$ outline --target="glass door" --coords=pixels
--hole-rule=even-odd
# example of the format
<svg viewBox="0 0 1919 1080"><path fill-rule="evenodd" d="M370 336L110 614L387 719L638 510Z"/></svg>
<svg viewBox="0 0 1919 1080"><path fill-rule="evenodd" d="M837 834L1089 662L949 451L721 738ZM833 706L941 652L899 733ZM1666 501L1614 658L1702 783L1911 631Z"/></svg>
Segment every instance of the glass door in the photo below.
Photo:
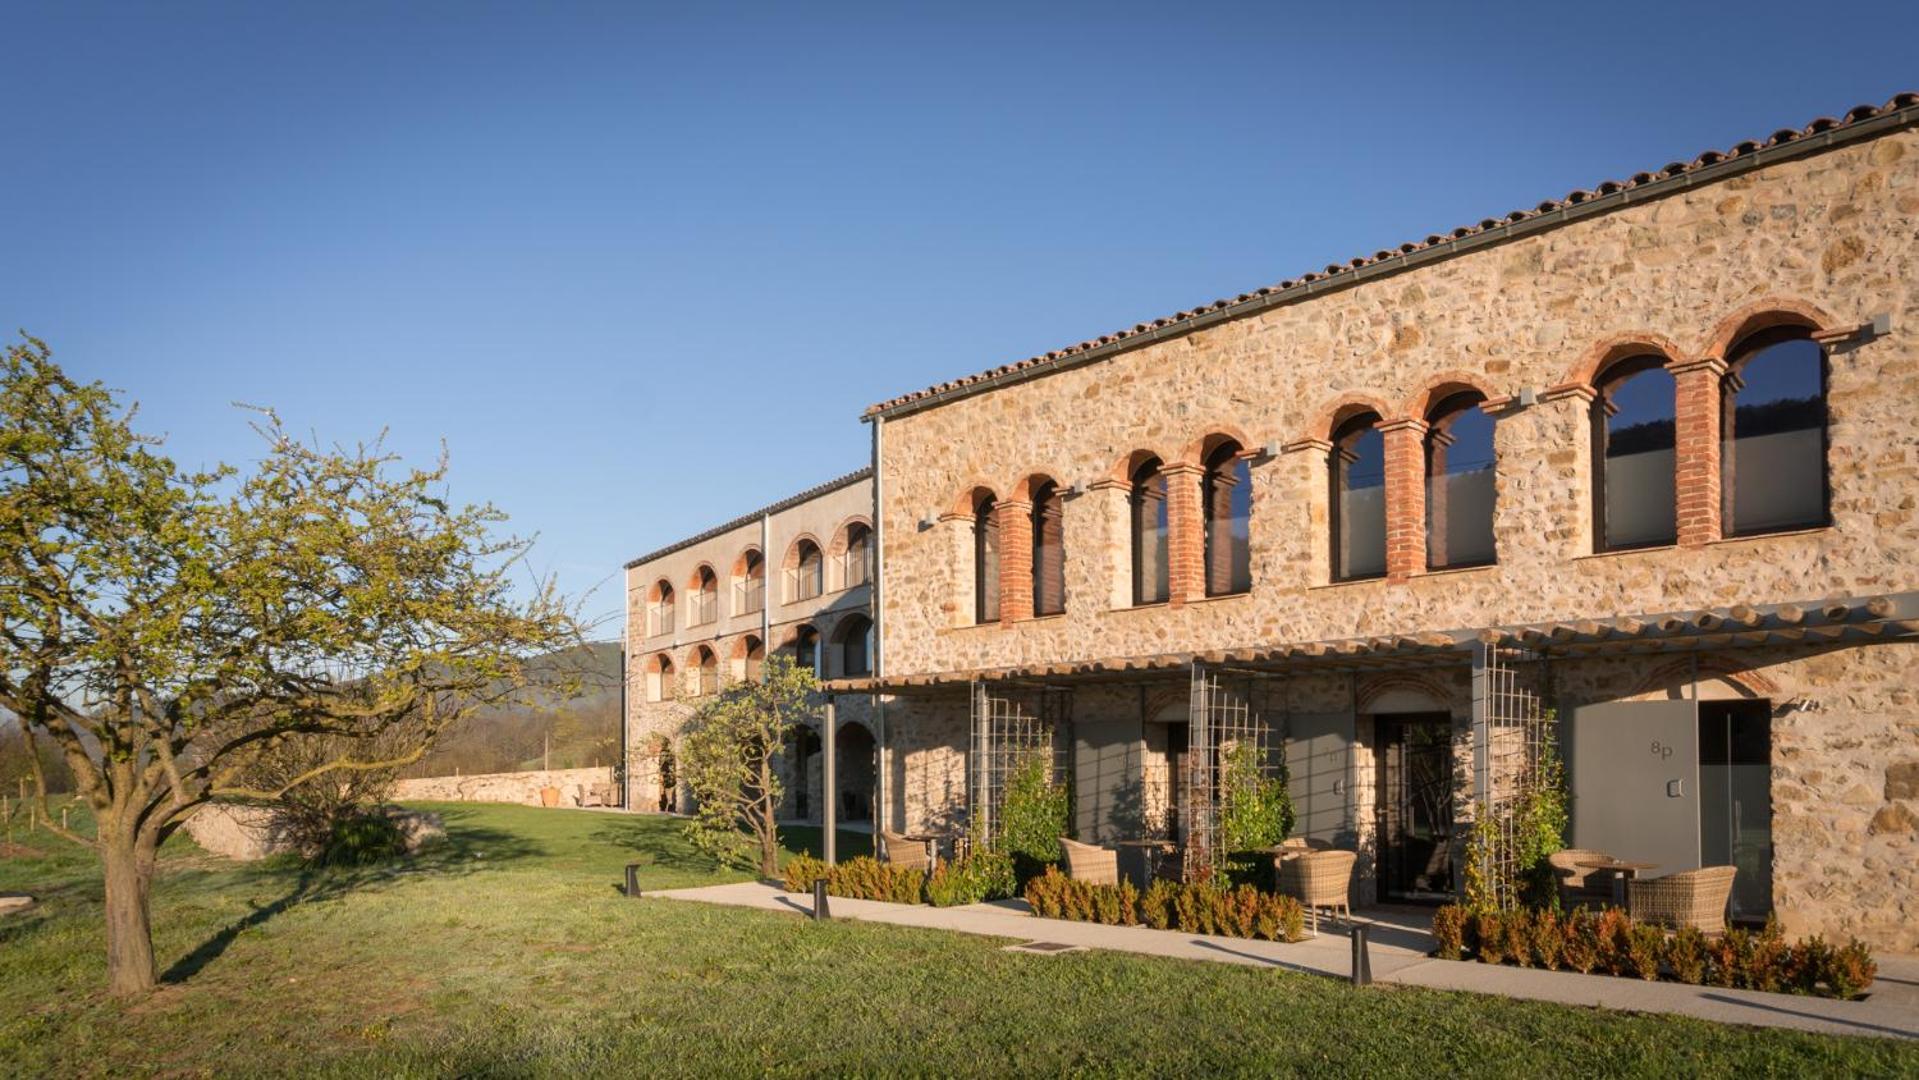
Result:
<svg viewBox="0 0 1919 1080"><path fill-rule="evenodd" d="M1733 700L1701 703L1699 707L1701 854L1703 866L1731 865L1737 868L1731 900L1732 916L1742 921L1762 922L1771 911L1771 876L1772 852L1770 786L1770 703L1766 701Z"/></svg>
<svg viewBox="0 0 1919 1080"><path fill-rule="evenodd" d="M1378 797L1382 895L1391 900L1449 900L1453 895L1452 833L1455 819L1453 803L1454 783L1450 715L1442 713L1375 716L1380 778Z"/></svg>

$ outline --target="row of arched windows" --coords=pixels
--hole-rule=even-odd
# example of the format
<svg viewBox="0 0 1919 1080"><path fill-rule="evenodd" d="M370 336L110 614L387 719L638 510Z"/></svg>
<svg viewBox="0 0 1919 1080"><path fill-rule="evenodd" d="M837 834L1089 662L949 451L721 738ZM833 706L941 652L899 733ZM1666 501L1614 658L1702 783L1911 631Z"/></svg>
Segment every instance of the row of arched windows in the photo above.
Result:
<svg viewBox="0 0 1919 1080"><path fill-rule="evenodd" d="M1721 534L1732 538L1827 525L1827 356L1809 327L1789 324L1749 334L1729 349L1719 387L1720 414L1705 421L1717 427ZM1672 357L1648 350L1613 359L1591 377L1594 548L1609 551L1674 544L1679 537L1679 402ZM1496 563L1496 418L1479 390L1463 388L1439 394L1413 429L1423 441L1424 567L1435 572ZM1339 416L1328 441L1330 579L1337 582L1386 576L1390 535L1398 508L1390 504L1385 420L1376 409L1358 408ZM1235 439L1219 437L1203 445L1198 500L1203 594L1223 597L1251 589L1250 527L1253 510L1250 453ZM1137 607L1168 601L1175 578L1171 547L1178 520L1165 461L1142 452L1127 467L1130 600ZM1032 615L1065 611L1067 537L1058 483L1033 481L1030 529L1019 530L1030 545ZM972 498L974 620L988 624L1002 619L1002 538L1007 530L998 498L977 488ZM1423 523L1407 524L1416 536Z"/></svg>
<svg viewBox="0 0 1919 1080"><path fill-rule="evenodd" d="M844 524L837 534L830 559L812 537L799 537L790 547L784 568L785 602L798 602L818 598L828 590L827 571L830 562L834 573L833 589L850 589L867 583L872 577L871 529L865 522L856 520ZM766 572L764 556L757 547L748 547L734 563L731 615L737 616L763 611L766 600ZM720 578L710 565L702 563L688 580L684 606L687 627L713 623L720 618ZM673 633L681 603L672 581L661 577L648 589L645 602L649 635Z"/></svg>
<svg viewBox="0 0 1919 1080"><path fill-rule="evenodd" d="M763 642L757 634L744 635L734 641L731 661L723 666L718 650L707 644L696 645L687 653L683 673L668 651L656 652L643 665L645 699L654 702L706 696L720 691L724 679L759 681L765 654ZM873 623L865 614L854 613L837 620L824 650L819 630L807 623L794 628L784 649L797 666L813 670L818 678L859 677L871 674Z"/></svg>

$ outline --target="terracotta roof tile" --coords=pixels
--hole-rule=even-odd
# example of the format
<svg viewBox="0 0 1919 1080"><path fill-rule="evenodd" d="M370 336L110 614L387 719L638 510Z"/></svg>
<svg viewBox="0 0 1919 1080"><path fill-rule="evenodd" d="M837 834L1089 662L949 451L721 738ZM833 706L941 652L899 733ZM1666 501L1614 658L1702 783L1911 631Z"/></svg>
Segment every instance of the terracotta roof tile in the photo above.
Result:
<svg viewBox="0 0 1919 1080"><path fill-rule="evenodd" d="M1919 92L1900 92L1882 106L1858 105L1840 117L1821 117L1800 129L1782 128L1762 142L1747 140L1724 151L1709 149L1687 162L1671 162L1656 172L1638 172L1625 181L1607 180L1589 189L1575 189L1560 200L1544 200L1532 208L1516 210L1499 219L1490 218L1393 249L1354 258L1345 264L1329 264L1325 269L1171 315L1029 358L880 402L865 411L870 416L998 379L1037 366L1056 362L1136 336L1173 328L1198 317L1334 278L1360 269L1535 218L1545 214L1747 156L1757 152L1919 105Z"/></svg>
<svg viewBox="0 0 1919 1080"><path fill-rule="evenodd" d="M765 515L776 513L836 490L869 479L872 475L872 468L868 466L828 481L699 533L624 563L624 569L631 569L736 529L755 521Z"/></svg>

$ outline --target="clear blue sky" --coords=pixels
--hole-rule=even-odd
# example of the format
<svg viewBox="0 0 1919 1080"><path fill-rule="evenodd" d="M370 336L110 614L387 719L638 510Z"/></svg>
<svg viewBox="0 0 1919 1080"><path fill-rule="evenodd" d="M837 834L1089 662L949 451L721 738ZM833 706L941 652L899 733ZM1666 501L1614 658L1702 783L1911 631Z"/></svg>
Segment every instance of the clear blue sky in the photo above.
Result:
<svg viewBox="0 0 1919 1080"><path fill-rule="evenodd" d="M627 558L865 463L865 404L1751 137L1919 86L1919 4L1584 4L1252 5L1163 13L1111 3L1061 8L642 5L37 3L3 0L0 75L0 325L46 337L69 370L126 389L184 462L245 461L258 447L234 401L275 405L297 428L348 441L390 428L393 446L423 460L449 441L458 498L493 500L539 540L535 563L576 593L604 583L590 610L618 611L617 567Z"/></svg>

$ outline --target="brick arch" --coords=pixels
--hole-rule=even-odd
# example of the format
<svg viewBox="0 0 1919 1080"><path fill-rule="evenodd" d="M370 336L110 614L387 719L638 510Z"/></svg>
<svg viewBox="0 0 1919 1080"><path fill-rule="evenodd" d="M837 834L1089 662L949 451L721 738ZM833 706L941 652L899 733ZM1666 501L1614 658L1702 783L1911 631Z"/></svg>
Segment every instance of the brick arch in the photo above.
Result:
<svg viewBox="0 0 1919 1080"><path fill-rule="evenodd" d="M1049 483L1062 490L1070 485L1059 479L1058 472L1043 469L1027 473L1011 488L1009 498L1014 501L1031 503L1035 493Z"/></svg>
<svg viewBox="0 0 1919 1080"><path fill-rule="evenodd" d="M1784 326L1800 327L1815 333L1834 328L1834 318L1818 306L1806 301L1787 297L1770 297L1741 307L1720 320L1702 346L1699 355L1723 359L1743 339L1761 331Z"/></svg>
<svg viewBox="0 0 1919 1080"><path fill-rule="evenodd" d="M1300 436L1299 441L1317 441L1330 442L1336 429L1350 417L1369 410L1379 415L1383 422L1397 418L1395 410L1382 396L1370 392L1356 391L1342 394L1318 411Z"/></svg>
<svg viewBox="0 0 1919 1080"><path fill-rule="evenodd" d="M1485 385L1483 376L1456 369L1438 374L1426 380L1403 404L1401 413L1404 417L1421 420L1428 420L1433 409L1446 399L1458 393L1475 392L1487 398L1497 396Z"/></svg>
<svg viewBox="0 0 1919 1080"><path fill-rule="evenodd" d="M729 660L742 661L747 659L751 651L752 644L757 644L764 654L764 642L757 633L744 633L733 639L727 648L727 656Z"/></svg>
<svg viewBox="0 0 1919 1080"><path fill-rule="evenodd" d="M750 555L757 554L761 555L761 566L763 571L765 567L765 557L758 544L748 544L740 553L733 562L732 569L732 577L736 579L745 577L748 571L747 559Z"/></svg>
<svg viewBox="0 0 1919 1080"><path fill-rule="evenodd" d="M948 515L970 519L974 515L976 507L981 498L986 497L999 498L998 491L992 484L982 479L976 479L961 489L949 506Z"/></svg>
<svg viewBox="0 0 1919 1080"><path fill-rule="evenodd" d="M1431 700L1435 711L1452 712L1454 695L1453 688L1440 679L1420 674L1397 673L1367 677L1360 681L1355 692L1355 711L1361 713L1369 711L1370 707L1389 694L1395 692L1409 692L1423 695Z"/></svg>
<svg viewBox="0 0 1919 1080"><path fill-rule="evenodd" d="M1157 458L1165 465L1173 464L1177 459L1150 448L1138 448L1121 455L1108 472L1108 478L1123 483L1130 483L1134 470L1149 458Z"/></svg>
<svg viewBox="0 0 1919 1080"><path fill-rule="evenodd" d="M1688 354L1666 335L1645 331L1633 331L1611 335L1589 346L1568 372L1566 380L1556 390L1579 389L1593 392L1605 371L1618 361L1649 354L1662 356L1669 362L1685 359Z"/></svg>
<svg viewBox="0 0 1919 1080"><path fill-rule="evenodd" d="M672 650L664 649L651 653L646 660L645 674L660 673L664 670L676 673L682 665L674 658ZM664 663L665 669L661 668Z"/></svg>
<svg viewBox="0 0 1919 1080"><path fill-rule="evenodd" d="M1206 457L1225 442L1230 441L1239 444L1242 453L1249 453L1257 449L1258 445L1237 425L1223 423L1206 426L1203 434L1187 443L1182 450L1179 460L1184 463L1203 466Z"/></svg>
<svg viewBox="0 0 1919 1080"><path fill-rule="evenodd" d="M689 574L686 580L685 589L688 593L697 593L700 588L702 573L704 571L712 574L717 589L720 577L710 562L702 561L695 566Z"/></svg>
<svg viewBox="0 0 1919 1080"><path fill-rule="evenodd" d="M1146 722L1151 722L1164 711L1176 705L1186 704L1190 707L1191 693L1190 688L1181 688L1175 687L1153 693L1146 698L1143 705L1142 719Z"/></svg>
<svg viewBox="0 0 1919 1080"><path fill-rule="evenodd" d="M871 519L864 515L852 515L840 522L835 528L830 548L824 550L828 556L838 556L844 554L848 545L849 530L855 525L863 525L871 534L872 526Z"/></svg>
<svg viewBox="0 0 1919 1080"><path fill-rule="evenodd" d="M647 587L645 595L647 604L656 604L660 602L664 591L669 590L676 591L667 577L663 576L658 578ZM662 586L666 586L666 590L662 590Z"/></svg>
<svg viewBox="0 0 1919 1080"><path fill-rule="evenodd" d="M794 625L787 629L777 648L781 650L793 651L797 649L802 632L810 630L814 633L816 642L825 640L825 636L821 631L819 625L816 621L805 621Z"/></svg>
<svg viewBox="0 0 1919 1080"><path fill-rule="evenodd" d="M783 556L782 567L785 571L797 569L800 558L800 549L803 542L811 542L821 553L824 558L826 548L818 540L816 536L809 532L802 532L791 539Z"/></svg>
<svg viewBox="0 0 1919 1080"><path fill-rule="evenodd" d="M1671 688L1676 683L1687 683L1717 679L1733 687L1750 698L1771 697L1778 694L1780 687L1765 675L1725 659L1714 657L1676 660L1653 670L1641 681L1630 696L1637 697Z"/></svg>

